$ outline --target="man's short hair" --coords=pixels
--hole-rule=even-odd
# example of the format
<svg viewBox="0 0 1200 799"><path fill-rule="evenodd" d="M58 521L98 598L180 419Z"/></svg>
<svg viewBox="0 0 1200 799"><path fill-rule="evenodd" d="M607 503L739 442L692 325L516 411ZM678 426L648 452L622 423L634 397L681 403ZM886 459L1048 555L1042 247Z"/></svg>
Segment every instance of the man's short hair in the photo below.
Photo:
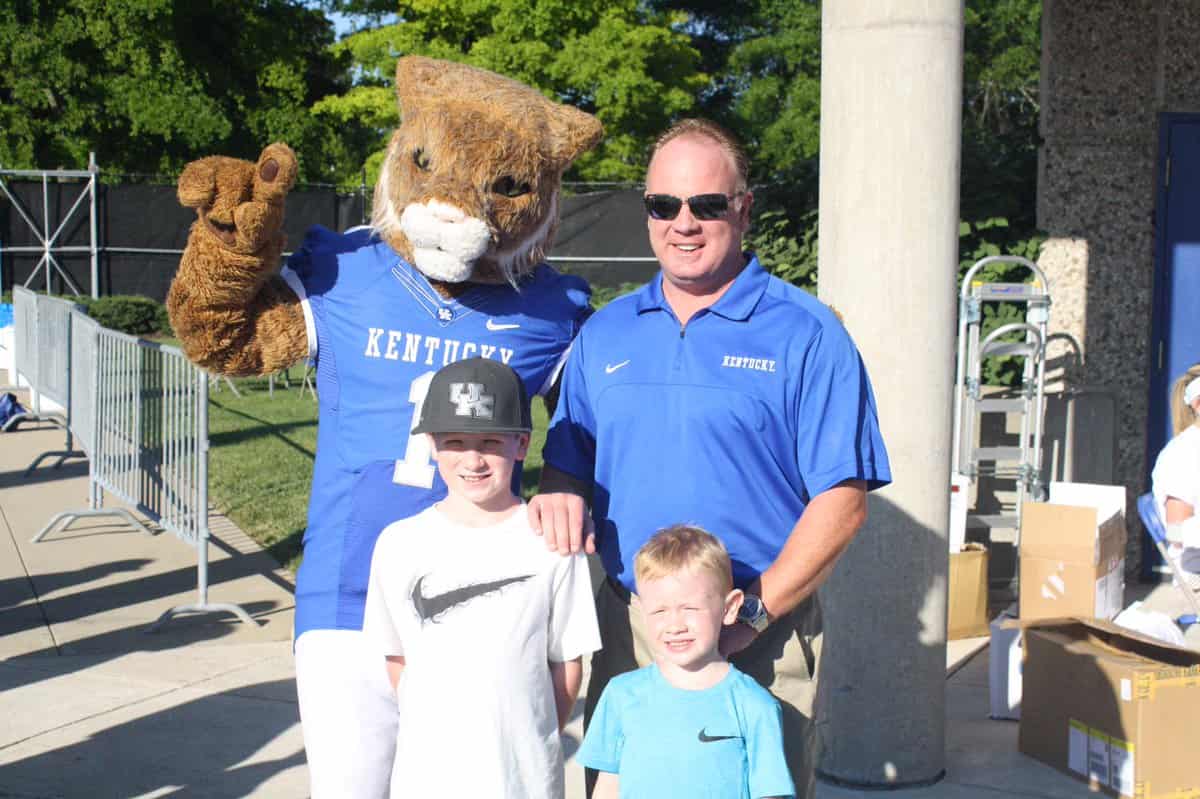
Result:
<svg viewBox="0 0 1200 799"><path fill-rule="evenodd" d="M725 547L717 537L697 526L682 524L676 524L658 531L637 552L634 562L635 579L639 583L648 580L658 579L683 571L704 571L710 573L717 581L723 593L733 589L731 560Z"/></svg>
<svg viewBox="0 0 1200 799"><path fill-rule="evenodd" d="M670 141L683 137L694 137L705 138L719 145L729 156L737 174L736 192L746 192L749 188L749 161L744 149L736 136L724 127L713 121L702 118L686 118L676 122L656 139L651 149L650 160Z"/></svg>

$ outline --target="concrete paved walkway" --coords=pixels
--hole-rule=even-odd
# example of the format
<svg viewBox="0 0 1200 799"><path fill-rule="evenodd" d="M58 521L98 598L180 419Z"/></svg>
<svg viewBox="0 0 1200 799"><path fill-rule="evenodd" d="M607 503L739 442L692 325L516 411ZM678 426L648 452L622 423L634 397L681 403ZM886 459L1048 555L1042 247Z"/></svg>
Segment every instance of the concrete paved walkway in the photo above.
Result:
<svg viewBox="0 0 1200 799"><path fill-rule="evenodd" d="M307 775L297 709L290 641L293 609L292 578L226 519L214 515L210 550L210 601L240 603L259 623L252 628L226 614L177 618L155 635L144 631L164 610L195 602L197 551L168 532L149 537L113 519L84 519L34 545L29 540L59 511L85 507L87 473L84 461L71 461L57 470L43 465L28 479L22 473L37 454L63 446L61 430L30 426L0 436L0 797L307 797ZM952 642L948 659L955 669L947 685L947 778L933 787L889 793L899 799L967 797L1083 797L1087 787L1016 752L1017 724L988 720L986 640ZM568 762L568 799L582 798L581 769ZM866 798L866 793L821 785L819 799ZM568 754L577 750L582 724L578 707L565 741Z"/></svg>

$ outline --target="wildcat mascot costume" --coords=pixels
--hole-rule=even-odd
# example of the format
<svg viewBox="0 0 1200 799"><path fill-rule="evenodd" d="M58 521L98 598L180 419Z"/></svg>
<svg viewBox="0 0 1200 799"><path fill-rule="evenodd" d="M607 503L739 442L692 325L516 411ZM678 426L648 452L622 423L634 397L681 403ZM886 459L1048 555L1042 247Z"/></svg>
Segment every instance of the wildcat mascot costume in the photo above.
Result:
<svg viewBox="0 0 1200 799"><path fill-rule="evenodd" d="M219 156L190 163L179 180L179 199L198 213L167 301L171 320L188 356L206 369L225 375L269 374L307 357L315 363L319 401L318 439L301 570L297 581L295 626L298 693L314 797L386 797L395 740L396 706L381 657L365 647L361 630L370 559L378 532L390 522L417 513L446 495L425 437L410 434L433 373L448 362L479 356L501 360L518 371L530 395L550 392L571 342L588 312L588 289L582 281L558 274L542 262L556 225L562 173L601 137L601 124L589 114L550 101L527 86L483 70L419 57L404 57L397 66L396 88L403 122L392 136L375 192L371 227L340 234L315 226L281 269L283 201L298 172L295 156L284 144L270 144L255 164Z"/></svg>

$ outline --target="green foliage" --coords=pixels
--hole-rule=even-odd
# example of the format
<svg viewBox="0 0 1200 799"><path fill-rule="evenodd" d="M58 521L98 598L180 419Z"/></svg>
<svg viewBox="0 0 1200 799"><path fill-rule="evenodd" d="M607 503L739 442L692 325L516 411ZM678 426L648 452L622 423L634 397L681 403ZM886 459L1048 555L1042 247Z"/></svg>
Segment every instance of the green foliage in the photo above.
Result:
<svg viewBox="0 0 1200 799"><path fill-rule="evenodd" d="M137 336L154 335L173 335L165 305L142 295L115 295L93 298L87 295L57 295L61 298L79 306L90 316L106 328ZM0 293L0 304L12 304L12 292Z"/></svg>
<svg viewBox="0 0 1200 799"><path fill-rule="evenodd" d="M323 99L313 107L317 115L336 120L363 119L376 130L378 148L383 148L387 131L399 121L390 89L397 57L403 54L419 54L472 64L513 78L542 90L547 96L598 115L607 132L601 146L579 159L572 174L580 179L612 181L637 180L643 176L647 149L654 137L676 117L690 111L707 78L698 71L699 56L686 33L676 29L686 21L682 16L656 14L634 0L412 0L398 4L398 15L404 22L361 31L339 42L333 51L348 54L354 65L357 83L350 91Z"/></svg>
<svg viewBox="0 0 1200 799"><path fill-rule="evenodd" d="M638 289L641 284L634 282L624 282L616 286L592 286L592 292L590 300L591 306L596 311L616 298L632 292Z"/></svg>
<svg viewBox="0 0 1200 799"><path fill-rule="evenodd" d="M105 172L174 174L188 161L213 152L255 159L265 143L287 140L300 155L302 181L328 180L358 171L365 153L365 139L358 125L336 126L310 112L311 103L348 85L348 61L327 48L333 41L332 27L322 13L294 0L198 0L186 3L163 0L20 0L0 5L0 164L23 168L83 168L92 150Z"/></svg>
<svg viewBox="0 0 1200 799"><path fill-rule="evenodd" d="M792 0L759 0L756 24L729 55L727 79L739 89L732 107L732 125L742 136L753 157L755 178L771 182L791 180L818 155L820 123L820 10L815 3Z"/></svg>
<svg viewBox="0 0 1200 799"><path fill-rule="evenodd" d="M968 0L965 7L962 166L962 216L966 219L1005 218L1017 229L1029 233L1035 228L1036 178L1038 136L1041 12L1041 0Z"/></svg>
<svg viewBox="0 0 1200 799"><path fill-rule="evenodd" d="M792 222L784 209L770 208L757 214L745 241L746 249L754 251L764 269L782 279L815 294L817 287L817 214L815 210L802 216L798 225Z"/></svg>
<svg viewBox="0 0 1200 799"><path fill-rule="evenodd" d="M165 310L162 305L147 297L131 295L116 295L84 300L89 315L105 327L134 335L146 335L170 331L169 325L163 331L162 322L165 315Z"/></svg>

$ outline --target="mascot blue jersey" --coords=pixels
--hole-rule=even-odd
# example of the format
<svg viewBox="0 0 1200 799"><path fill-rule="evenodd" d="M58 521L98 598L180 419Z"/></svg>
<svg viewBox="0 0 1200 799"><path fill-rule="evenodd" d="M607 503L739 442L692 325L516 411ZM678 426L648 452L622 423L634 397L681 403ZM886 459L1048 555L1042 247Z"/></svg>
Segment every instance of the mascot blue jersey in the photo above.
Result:
<svg viewBox="0 0 1200 799"><path fill-rule="evenodd" d="M370 562L376 537L388 523L420 512L445 495L446 488L435 467L426 437L410 433L433 373L451 362L471 357L491 357L512 367L521 377L530 396L549 390L589 309L587 284L579 278L561 275L543 263L521 282L519 291L507 285L475 285L459 298L443 299L424 276L365 228L342 235L316 226L306 235L303 247L290 257L281 275L302 300L311 358L315 363L319 406L318 438L304 546L296 594L295 636L309 629L361 629Z"/></svg>

